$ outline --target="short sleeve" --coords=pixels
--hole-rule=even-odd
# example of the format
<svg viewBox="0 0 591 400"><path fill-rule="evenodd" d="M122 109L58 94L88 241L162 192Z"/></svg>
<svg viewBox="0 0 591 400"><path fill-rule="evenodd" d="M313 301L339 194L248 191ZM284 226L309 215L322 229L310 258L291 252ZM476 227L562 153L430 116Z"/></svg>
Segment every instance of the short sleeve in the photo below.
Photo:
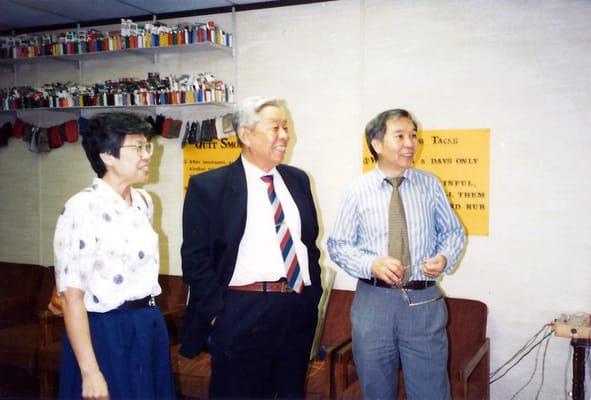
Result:
<svg viewBox="0 0 591 400"><path fill-rule="evenodd" d="M57 292L64 292L68 287L76 288L86 291L89 277L93 267L95 250L97 240L91 229L93 225L91 219L93 204L75 196L67 202L61 211L57 221L54 237L54 257Z"/></svg>

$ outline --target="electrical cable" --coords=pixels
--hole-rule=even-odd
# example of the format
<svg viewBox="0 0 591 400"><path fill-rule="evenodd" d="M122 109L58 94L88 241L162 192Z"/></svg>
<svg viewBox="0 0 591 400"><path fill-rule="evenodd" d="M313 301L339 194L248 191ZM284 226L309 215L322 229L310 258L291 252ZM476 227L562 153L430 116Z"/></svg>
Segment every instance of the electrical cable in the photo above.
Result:
<svg viewBox="0 0 591 400"><path fill-rule="evenodd" d="M544 383L545 373L545 364L548 346L550 341L550 337L548 337L545 344L542 362L541 380L539 388L536 394L535 400L538 400L540 394Z"/></svg>
<svg viewBox="0 0 591 400"><path fill-rule="evenodd" d="M489 380L492 380L499 371L501 370L512 361L531 344L539 336L541 332L543 332L547 325L543 325L541 329L530 338L509 360L502 365L496 370L489 374Z"/></svg>
<svg viewBox="0 0 591 400"><path fill-rule="evenodd" d="M554 331L554 329L553 329L545 335L541 340L537 342L528 350L512 365L500 376L494 379L490 380L489 384L491 384L497 381L502 378L524 358L535 348L541 344L544 340L550 336L551 336ZM524 346L519 352L515 354L512 358L513 359L520 353L525 350ZM508 364L508 362L503 365L503 366L507 364ZM498 370L494 372L496 374ZM539 333L535 335L537 336Z"/></svg>
<svg viewBox="0 0 591 400"><path fill-rule="evenodd" d="M535 358L534 368L531 375L528 380L511 398L511 400L515 399L519 393L521 393L532 381L536 374L538 368L539 354L542 346L537 347ZM548 336L546 340L546 345L543 356L542 363L542 384L543 386L544 372L544 368L545 362L546 352L550 338ZM546 325L544 328L545 329L549 328Z"/></svg>
<svg viewBox="0 0 591 400"><path fill-rule="evenodd" d="M534 366L534 368L527 382L512 396L510 400L512 400L516 398L516 396L528 386L535 376L537 369L539 354L541 347L538 347L536 351L535 361Z"/></svg>

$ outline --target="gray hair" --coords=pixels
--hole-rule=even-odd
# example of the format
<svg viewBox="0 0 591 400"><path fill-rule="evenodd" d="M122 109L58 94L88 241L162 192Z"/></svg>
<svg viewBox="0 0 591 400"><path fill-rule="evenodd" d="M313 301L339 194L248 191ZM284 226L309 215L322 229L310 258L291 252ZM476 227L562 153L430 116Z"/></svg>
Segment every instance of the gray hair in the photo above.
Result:
<svg viewBox="0 0 591 400"><path fill-rule="evenodd" d="M415 129L418 129L418 123L410 113L403 109L390 109L392 110L387 110L380 113L368 122L365 129L365 133L367 145L371 153L375 160L378 160L378 156L371 143L373 139L383 140L386 130L386 122L392 120L397 120L401 118L408 118L413 124Z"/></svg>
<svg viewBox="0 0 591 400"><path fill-rule="evenodd" d="M279 99L273 98L264 98L256 96L248 97L242 100L235 106L232 118L232 125L235 133L236 133L239 143L238 130L241 127L253 128L259 120L259 116L258 114L260 110L267 106L273 106L278 108L282 108L282 106Z"/></svg>

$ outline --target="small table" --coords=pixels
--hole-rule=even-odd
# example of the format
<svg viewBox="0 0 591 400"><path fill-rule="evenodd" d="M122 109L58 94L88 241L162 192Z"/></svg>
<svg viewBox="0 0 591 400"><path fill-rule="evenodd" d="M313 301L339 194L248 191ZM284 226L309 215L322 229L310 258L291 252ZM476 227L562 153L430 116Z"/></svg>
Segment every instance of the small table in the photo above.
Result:
<svg viewBox="0 0 591 400"><path fill-rule="evenodd" d="M578 339L574 338L570 340L573 348L573 373L572 396L573 400L585 400L585 373L586 351L591 348L591 339Z"/></svg>

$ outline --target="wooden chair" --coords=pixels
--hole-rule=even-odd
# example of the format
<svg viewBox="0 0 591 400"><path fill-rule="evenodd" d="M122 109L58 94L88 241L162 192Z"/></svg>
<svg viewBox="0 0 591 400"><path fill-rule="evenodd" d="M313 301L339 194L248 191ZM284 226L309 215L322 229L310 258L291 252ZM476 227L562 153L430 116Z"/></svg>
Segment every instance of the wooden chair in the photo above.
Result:
<svg viewBox="0 0 591 400"><path fill-rule="evenodd" d="M351 341L351 330L349 311L354 295L352 291L334 289L329 292L326 310L320 331L320 336L317 355L310 361L306 381L306 399L326 399L334 397L333 378L330 374L335 371L331 366L337 350ZM211 372L211 356L207 353L202 353L195 358L191 359L184 358L178 354L179 345L174 345L172 351L173 369L177 390L181 396L199 399L204 399L208 397L209 383Z"/></svg>
<svg viewBox="0 0 591 400"><path fill-rule="evenodd" d="M338 350L345 346L351 342L351 333L350 310L354 295L353 291L346 290L332 289L329 293L326 309L320 332L320 339L317 354L311 361L308 370L306 382L306 399L313 399L320 398L325 399L334 398L335 394L335 382L339 377L334 376L335 369L333 365Z"/></svg>
<svg viewBox="0 0 591 400"><path fill-rule="evenodd" d="M0 309L0 397L28 397L37 395L38 375L38 360L40 349L54 341L60 341L65 329L61 318L54 315L47 309L54 285L54 275L53 268L26 264L2 263L1 271L3 276Z"/></svg>
<svg viewBox="0 0 591 400"><path fill-rule="evenodd" d="M447 327L450 351L449 372L453 399L489 399L490 395L489 381L490 359L490 340L486 337L487 319L488 310L486 305L480 301L456 298L446 298L449 319Z"/></svg>
<svg viewBox="0 0 591 400"><path fill-rule="evenodd" d="M452 399L489 399L490 395L489 384L489 374L490 362L489 355L490 341L486 336L487 316L487 306L480 301L456 298L445 298L449 315L447 328L449 343L449 352L448 371L450 378ZM353 366L352 349L350 345L340 350L333 365L334 371L333 375L339 378L335 381L340 383L336 388L337 398L350 400L362 398L361 389L355 375L351 370ZM401 370L399 376L400 387L398 398L405 399L404 388Z"/></svg>
<svg viewBox="0 0 591 400"><path fill-rule="evenodd" d="M196 357L191 359L183 357L179 353L180 343L171 347L171 358L176 390L180 398L203 399L207 399L209 391L209 382L211 374L211 357L209 353L203 352Z"/></svg>

